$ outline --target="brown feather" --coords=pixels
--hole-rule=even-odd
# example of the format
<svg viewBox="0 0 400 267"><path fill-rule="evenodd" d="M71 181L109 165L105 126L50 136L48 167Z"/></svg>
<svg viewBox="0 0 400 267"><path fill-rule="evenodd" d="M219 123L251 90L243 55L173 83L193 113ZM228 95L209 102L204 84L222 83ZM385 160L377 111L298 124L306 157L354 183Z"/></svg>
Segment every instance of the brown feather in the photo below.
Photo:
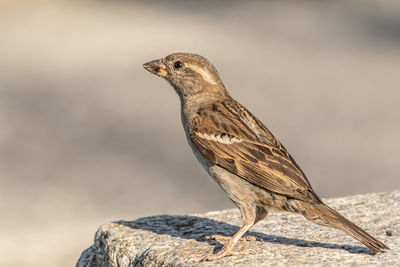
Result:
<svg viewBox="0 0 400 267"><path fill-rule="evenodd" d="M192 119L190 131L193 142L199 150L202 155L210 161L243 178L253 184L275 193L283 195L308 202L322 202L314 192L310 184L305 175L286 150L265 126L247 110L230 97L227 101L217 102L202 108L198 111L196 116ZM235 138L241 141L229 143L218 141L217 138L229 138ZM214 136L214 138L205 138L204 135L209 136Z"/></svg>

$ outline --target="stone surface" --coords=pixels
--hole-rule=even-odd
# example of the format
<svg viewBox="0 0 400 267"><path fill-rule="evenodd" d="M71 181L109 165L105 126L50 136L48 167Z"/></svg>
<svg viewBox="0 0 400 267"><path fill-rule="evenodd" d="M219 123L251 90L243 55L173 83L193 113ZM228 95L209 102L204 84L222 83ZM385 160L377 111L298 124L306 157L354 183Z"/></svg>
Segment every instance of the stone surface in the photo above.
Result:
<svg viewBox="0 0 400 267"><path fill-rule="evenodd" d="M203 255L217 251L240 226L240 215L237 209L210 212L205 214L200 214L179 216L165 215L142 218L132 221L119 221L105 224L100 227L95 236L94 244L83 252L76 266L163 266L167 265L180 266L282 266L286 265L297 266L309 265L332 266L400 266L400 255L399 251L400 239L400 190L390 193L367 194L324 200L328 204L356 223L389 246L392 249L374 256L357 241L338 230L313 224L297 214L270 212L266 219L256 225L240 240L235 249L242 252L238 255L229 256L214 262L197 262Z"/></svg>

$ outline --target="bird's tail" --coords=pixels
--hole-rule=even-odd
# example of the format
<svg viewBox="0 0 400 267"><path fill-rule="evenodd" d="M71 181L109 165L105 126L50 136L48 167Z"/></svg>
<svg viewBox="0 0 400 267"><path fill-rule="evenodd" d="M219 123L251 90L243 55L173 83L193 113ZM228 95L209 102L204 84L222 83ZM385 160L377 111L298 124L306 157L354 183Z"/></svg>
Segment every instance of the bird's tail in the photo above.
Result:
<svg viewBox="0 0 400 267"><path fill-rule="evenodd" d="M379 252L383 249L389 249L387 246L375 238L343 216L339 213L328 206L322 203L316 204L307 204L310 206L305 208L302 212L306 218L316 223L324 225L333 227L343 231L356 239L361 242L369 249L375 254Z"/></svg>

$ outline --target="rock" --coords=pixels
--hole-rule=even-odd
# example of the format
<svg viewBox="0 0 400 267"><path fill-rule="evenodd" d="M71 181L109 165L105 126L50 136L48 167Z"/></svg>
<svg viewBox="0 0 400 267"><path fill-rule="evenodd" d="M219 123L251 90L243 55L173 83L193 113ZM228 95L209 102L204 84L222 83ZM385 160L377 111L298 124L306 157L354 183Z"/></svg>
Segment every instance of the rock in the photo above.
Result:
<svg viewBox="0 0 400 267"><path fill-rule="evenodd" d="M234 250L240 251L239 255L226 257L214 262L197 262L198 259L207 254L220 249L237 230L241 222L239 211L234 209L211 212L204 214L199 214L179 216L164 215L142 218L132 221L119 221L104 224L100 227L95 236L94 244L83 252L76 266L163 266L167 265L180 266L282 266L289 265L294 266L313 265L336 266L400 266L400 234L400 190L390 193L368 194L325 200L327 204L334 208L390 247L390 250L374 256L358 241L338 230L313 224L297 214L285 213L271 211L267 218L253 227L238 243Z"/></svg>

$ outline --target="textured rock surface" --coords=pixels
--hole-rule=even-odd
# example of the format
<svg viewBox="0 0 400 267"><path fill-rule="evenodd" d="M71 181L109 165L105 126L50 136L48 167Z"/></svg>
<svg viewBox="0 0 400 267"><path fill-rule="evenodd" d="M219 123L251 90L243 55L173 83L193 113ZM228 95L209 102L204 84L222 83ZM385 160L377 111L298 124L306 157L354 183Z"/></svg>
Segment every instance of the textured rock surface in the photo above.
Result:
<svg viewBox="0 0 400 267"><path fill-rule="evenodd" d="M165 265L198 266L208 266L217 264L223 266L257 266L305 265L342 266L400 266L400 190L390 193L370 194L331 199L326 199L326 203L333 207L389 246L391 250L374 256L357 241L336 229L332 229L312 224L298 214L270 212L266 219L253 227L249 233L240 240L236 247L237 251L244 251L239 255L226 257L212 263L195 261L205 254L218 250L238 228L241 222L238 210L226 210L186 216L174 216L166 215L141 218L134 221L121 221L109 223L102 225L96 234L94 244L83 252L76 266L161 266Z"/></svg>

